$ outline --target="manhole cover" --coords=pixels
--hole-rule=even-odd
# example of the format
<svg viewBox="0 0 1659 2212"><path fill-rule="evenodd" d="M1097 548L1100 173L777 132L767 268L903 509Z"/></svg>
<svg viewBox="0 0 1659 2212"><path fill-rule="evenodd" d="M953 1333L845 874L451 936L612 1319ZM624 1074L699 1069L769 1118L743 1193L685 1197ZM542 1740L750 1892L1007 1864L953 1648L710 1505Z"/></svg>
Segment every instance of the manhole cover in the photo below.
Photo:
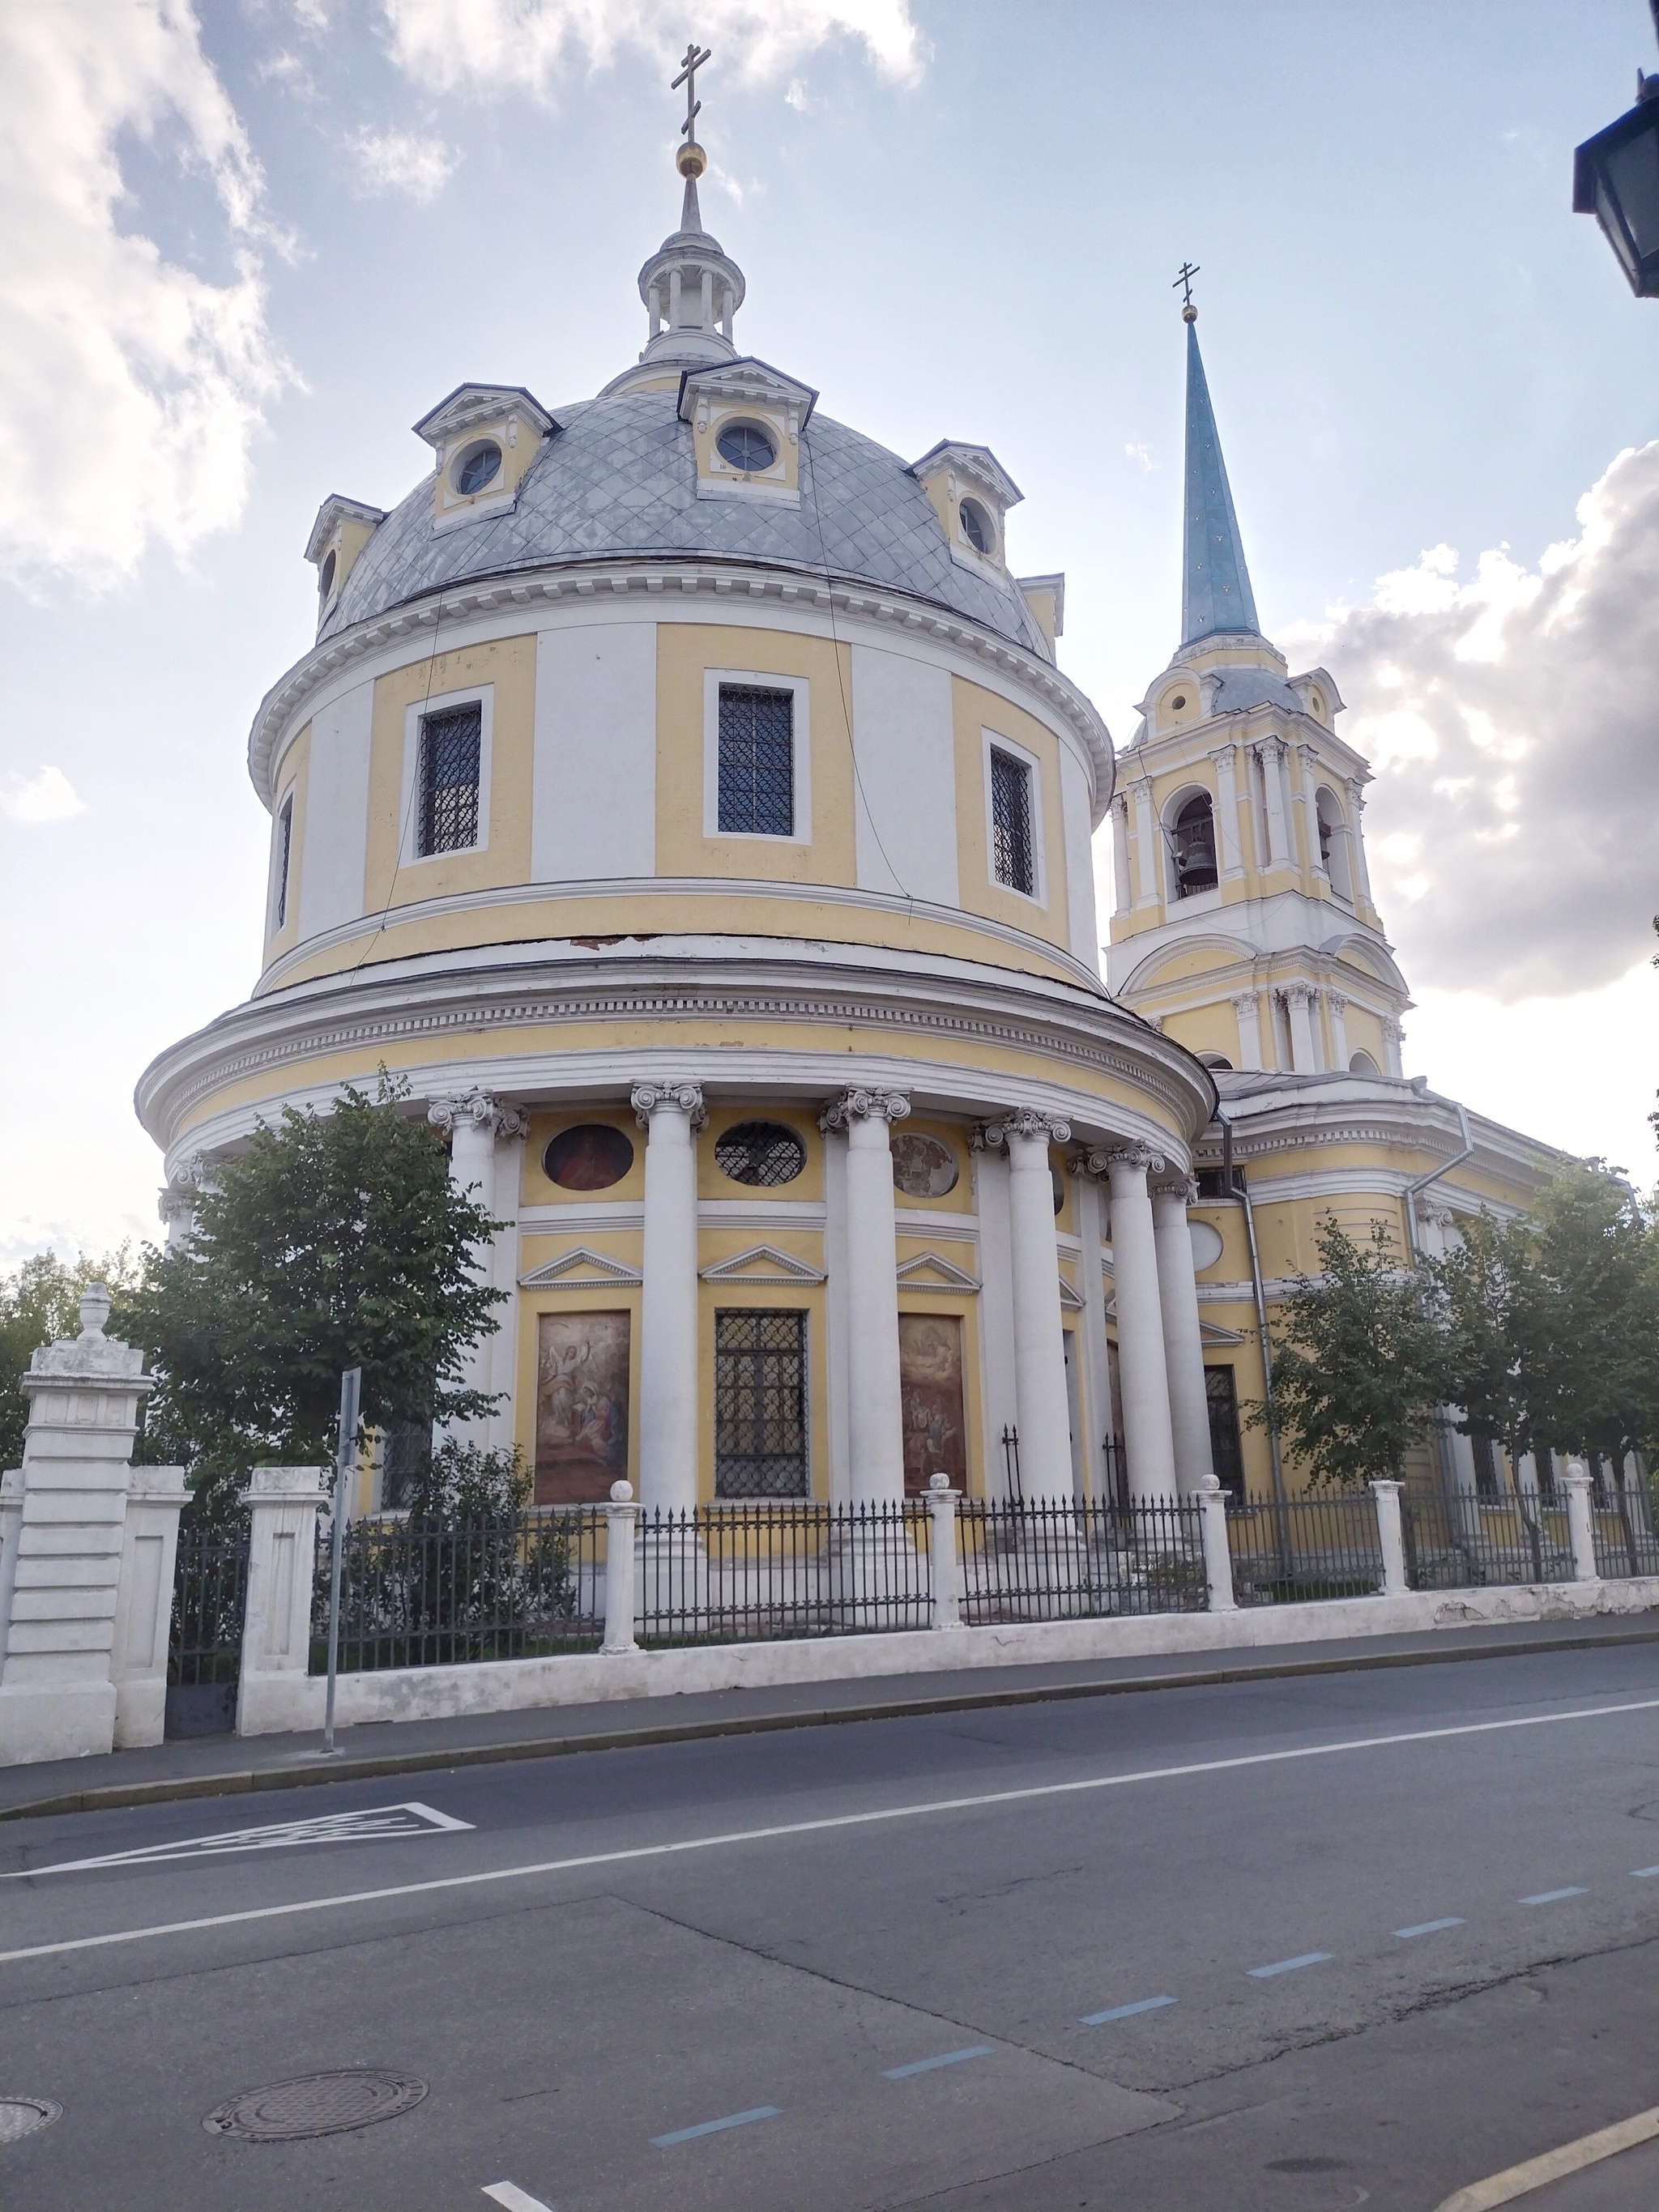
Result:
<svg viewBox="0 0 1659 2212"><path fill-rule="evenodd" d="M51 2099L27 2097L0 2098L0 2144L12 2143L52 2124L61 2117L61 2106Z"/></svg>
<svg viewBox="0 0 1659 2212"><path fill-rule="evenodd" d="M254 2141L289 2141L319 2137L359 2128L404 2113L425 2098L428 2086L422 2080L373 2069L355 2069L314 2074L240 2094L215 2109L202 2123L208 2133Z"/></svg>

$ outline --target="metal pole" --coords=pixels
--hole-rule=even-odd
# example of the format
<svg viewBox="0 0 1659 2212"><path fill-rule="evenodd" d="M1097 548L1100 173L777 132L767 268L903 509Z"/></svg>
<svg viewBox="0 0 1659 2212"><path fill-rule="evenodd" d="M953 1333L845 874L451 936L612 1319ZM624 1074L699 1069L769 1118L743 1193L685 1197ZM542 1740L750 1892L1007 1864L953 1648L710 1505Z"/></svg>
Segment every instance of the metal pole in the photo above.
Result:
<svg viewBox="0 0 1659 2212"><path fill-rule="evenodd" d="M324 1753L331 1755L335 1750L334 1730L343 1536L348 1473L356 1450L361 1391L361 1368L353 1368L342 1373L338 1442L331 1534L331 1580Z"/></svg>

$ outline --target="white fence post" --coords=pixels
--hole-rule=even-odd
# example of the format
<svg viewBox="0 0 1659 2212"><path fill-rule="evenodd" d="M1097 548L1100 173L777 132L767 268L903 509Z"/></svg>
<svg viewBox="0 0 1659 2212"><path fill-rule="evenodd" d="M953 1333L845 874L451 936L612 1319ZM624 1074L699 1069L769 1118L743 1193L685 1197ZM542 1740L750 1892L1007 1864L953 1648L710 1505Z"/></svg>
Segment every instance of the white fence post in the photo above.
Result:
<svg viewBox="0 0 1659 2212"><path fill-rule="evenodd" d="M315 1467L256 1467L239 1501L250 1510L252 1522L236 1723L237 1734L263 1733L272 1726L293 1726L291 1719L273 1722L261 1709L259 1677L305 1675L309 1667L310 1630L318 1513L328 1498L331 1469Z"/></svg>
<svg viewBox="0 0 1659 2212"><path fill-rule="evenodd" d="M166 1682L179 1514L188 1498L184 1468L136 1467L130 1474L111 1668L116 1694L114 1747L127 1747L160 1744L165 1735Z"/></svg>
<svg viewBox="0 0 1659 2212"><path fill-rule="evenodd" d="M927 1502L931 1517L932 1627L936 1630L961 1629L959 1576L956 1531L957 1499L946 1474L936 1473L930 1477Z"/></svg>
<svg viewBox="0 0 1659 2212"><path fill-rule="evenodd" d="M611 1499L605 1509L607 1526L605 1628L601 1653L617 1656L638 1650L635 1632L635 1528L639 1510L630 1482L622 1479L611 1485Z"/></svg>
<svg viewBox="0 0 1659 2212"><path fill-rule="evenodd" d="M1226 1516L1227 1498L1218 1479L1212 1474L1202 1479L1194 1494L1200 1510L1208 1610L1214 1612L1236 1609Z"/></svg>
<svg viewBox="0 0 1659 2212"><path fill-rule="evenodd" d="M1402 1486L1397 1480L1375 1480L1370 1485L1375 1503L1383 1575L1382 1595L1388 1596L1405 1595L1408 1590L1401 1502Z"/></svg>
<svg viewBox="0 0 1659 2212"><path fill-rule="evenodd" d="M1591 1480L1586 1464L1581 1458L1569 1458L1560 1481L1567 1494L1567 1513L1575 1581L1593 1581L1599 1578L1595 1562L1591 1498Z"/></svg>
<svg viewBox="0 0 1659 2212"><path fill-rule="evenodd" d="M80 1300L81 1334L36 1350L19 1387L31 1403L20 1483L11 1486L7 1503L19 1506L6 1569L10 1584L0 1671L0 1765L109 1752L114 1745L117 1698L112 1672L131 1449L140 1400L150 1388L139 1351L104 1334L112 1301L100 1283L91 1286Z"/></svg>

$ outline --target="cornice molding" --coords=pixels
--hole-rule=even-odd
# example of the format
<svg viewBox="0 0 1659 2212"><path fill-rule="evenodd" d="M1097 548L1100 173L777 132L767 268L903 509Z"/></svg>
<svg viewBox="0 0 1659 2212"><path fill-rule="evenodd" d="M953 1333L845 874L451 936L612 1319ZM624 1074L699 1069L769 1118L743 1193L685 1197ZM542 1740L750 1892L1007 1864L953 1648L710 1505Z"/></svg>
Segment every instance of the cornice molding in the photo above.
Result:
<svg viewBox="0 0 1659 2212"><path fill-rule="evenodd" d="M765 563L716 561L704 557L684 562L641 562L630 559L541 566L475 578L455 588L423 593L322 641L283 675L262 700L249 734L248 767L256 790L268 810L274 802L270 772L280 737L324 682L368 655L406 639L421 646L448 622L568 602L580 608L599 595L682 595L765 602L920 632L974 657L1027 687L1064 720L1085 746L1095 768L1094 825L1103 819L1112 794L1115 757L1107 726L1085 695L1040 655L937 604L896 590Z"/></svg>

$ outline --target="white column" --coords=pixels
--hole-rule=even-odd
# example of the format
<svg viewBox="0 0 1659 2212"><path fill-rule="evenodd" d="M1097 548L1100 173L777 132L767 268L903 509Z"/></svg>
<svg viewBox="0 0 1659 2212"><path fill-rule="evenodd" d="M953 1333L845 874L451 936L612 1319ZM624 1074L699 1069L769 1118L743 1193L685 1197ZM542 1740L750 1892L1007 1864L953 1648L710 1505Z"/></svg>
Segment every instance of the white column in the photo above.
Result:
<svg viewBox="0 0 1659 2212"><path fill-rule="evenodd" d="M1291 1045L1292 1070L1297 1073L1318 1073L1320 1063L1315 1042L1310 1012L1313 993L1311 986L1294 982L1285 988L1283 994L1287 1011Z"/></svg>
<svg viewBox="0 0 1659 2212"><path fill-rule="evenodd" d="M641 1498L646 1507L688 1511L697 1504L698 1419L698 1301L696 1132L706 1120L701 1087L693 1081L636 1083L629 1097L639 1124L648 1131L645 1182L640 1369Z"/></svg>
<svg viewBox="0 0 1659 2212"><path fill-rule="evenodd" d="M846 1218L849 1470L852 1498L856 1502L898 1501L903 1497L902 1413L899 1359L896 1234L890 1126L910 1112L908 1099L896 1091L851 1088L820 1115L821 1128L846 1133Z"/></svg>
<svg viewBox="0 0 1659 2212"><path fill-rule="evenodd" d="M1402 1050L1405 1035L1402 1025L1395 1018L1385 1018L1382 1024L1387 1063L1386 1073L1395 1077L1403 1077L1403 1061Z"/></svg>
<svg viewBox="0 0 1659 2212"><path fill-rule="evenodd" d="M824 1152L825 1237L824 1249L828 1385L829 1389L830 1495L833 1503L845 1504L852 1498L848 1426L850 1400L848 1343L851 1318L848 1285L847 1222L847 1147L844 1140L826 1135Z"/></svg>
<svg viewBox="0 0 1659 2212"><path fill-rule="evenodd" d="M1215 766L1218 788L1218 820L1220 872L1223 878L1236 878L1244 873L1238 823L1238 794L1237 781L1237 746L1229 743L1213 750L1206 756Z"/></svg>
<svg viewBox="0 0 1659 2212"><path fill-rule="evenodd" d="M1128 912L1132 901L1128 846L1128 811L1127 799L1119 793L1112 801L1112 852L1114 878L1114 915L1120 915Z"/></svg>
<svg viewBox="0 0 1659 2212"><path fill-rule="evenodd" d="M1583 1459L1571 1457L1559 1480L1566 1495L1570 1540L1575 1581L1583 1582L1599 1579L1595 1554L1590 1474Z"/></svg>
<svg viewBox="0 0 1659 2212"><path fill-rule="evenodd" d="M471 1091L436 1099L428 1108L428 1121L445 1131L451 1139L450 1178L456 1188L495 1218L497 1196L496 1146L498 1137L524 1137L528 1127L524 1116L477 1087ZM491 1328L462 1355L463 1387L487 1395L492 1394L495 1352L500 1332ZM479 1277L494 1287L496 1265L495 1239L492 1237L473 1248L472 1264ZM454 1425L458 1437L483 1443L489 1425L488 1416Z"/></svg>
<svg viewBox="0 0 1659 2212"><path fill-rule="evenodd" d="M1383 1572L1382 1595L1396 1596L1407 1595L1408 1588L1404 1547L1401 1499L1402 1485L1395 1480L1374 1480L1370 1486L1375 1500Z"/></svg>
<svg viewBox="0 0 1659 2212"><path fill-rule="evenodd" d="M142 1352L103 1334L112 1302L100 1283L91 1286L80 1300L81 1335L37 1349L19 1386L31 1406L21 1468L21 1500L0 1680L0 1765L105 1753L112 1749L118 1694L111 1674L132 1446L140 1399L152 1386L142 1371Z"/></svg>
<svg viewBox="0 0 1659 2212"><path fill-rule="evenodd" d="M1348 781L1350 851L1349 854L1355 898L1370 906L1372 902L1367 862L1364 851L1362 817L1364 803L1362 780L1356 778Z"/></svg>
<svg viewBox="0 0 1659 2212"><path fill-rule="evenodd" d="M607 1527L604 1639L600 1648L602 1654L617 1656L635 1651L636 1573L635 1544L639 1507L633 1501L632 1485L621 1479L611 1486L611 1501L605 1509Z"/></svg>
<svg viewBox="0 0 1659 2212"><path fill-rule="evenodd" d="M1316 757L1312 746L1299 742L1290 749L1294 754L1295 766L1292 776L1293 811L1298 819L1303 866L1308 876L1324 875L1321 862L1312 766Z"/></svg>
<svg viewBox="0 0 1659 2212"><path fill-rule="evenodd" d="M1283 775L1285 747L1281 740L1269 738L1262 740L1255 749L1261 765L1268 847L1266 868L1270 870L1291 865L1293 858L1290 843Z"/></svg>
<svg viewBox="0 0 1659 2212"><path fill-rule="evenodd" d="M1070 1125L1059 1118L1024 1108L987 1127L986 1142L1006 1150L1009 1162L1010 1219L1017 1425L1021 1483L1027 1498L1071 1497L1073 1480L1049 1146L1069 1139Z"/></svg>
<svg viewBox="0 0 1659 2212"><path fill-rule="evenodd" d="M323 1468L261 1466L252 1469L249 1489L238 1500L250 1510L250 1547L235 1731L241 1735L281 1731L301 1726L308 1670L311 1612L318 1516L321 1508L330 1504L331 1470Z"/></svg>
<svg viewBox="0 0 1659 2212"><path fill-rule="evenodd" d="M144 1466L130 1469L120 1576L112 1653L112 1677L116 1691L114 1745L118 1748L158 1744L164 1741L167 1667L179 1516L187 1498L185 1468Z"/></svg>
<svg viewBox="0 0 1659 2212"><path fill-rule="evenodd" d="M1235 994L1231 1000L1237 1022L1241 1068L1249 1071L1261 1070L1262 1060L1259 1004L1256 993L1250 991Z"/></svg>
<svg viewBox="0 0 1659 2212"><path fill-rule="evenodd" d="M1008 1467L1002 1441L1005 1431L1018 1428L1018 1413L1013 1350L1014 1336L1013 1271L1008 1164L1005 1151L988 1146L983 1127L975 1130L972 1143L975 1207L979 1228L981 1292L975 1301L980 1352L984 1444L983 1493L988 1499L1005 1497L1008 1489Z"/></svg>
<svg viewBox="0 0 1659 2212"><path fill-rule="evenodd" d="M1153 815L1150 780L1141 777L1132 785L1135 819L1134 854L1137 886L1136 906L1161 905L1164 886L1163 859Z"/></svg>
<svg viewBox="0 0 1659 2212"><path fill-rule="evenodd" d="M170 1172L167 1185L158 1193L157 1212L165 1227L165 1247L170 1250L193 1230L197 1202L208 1170L204 1155L197 1152L186 1157Z"/></svg>
<svg viewBox="0 0 1659 2212"><path fill-rule="evenodd" d="M1080 1243L1079 1268L1084 1308L1081 1337L1084 1353L1084 1457L1086 1493L1096 1498L1104 1494L1107 1477L1102 1443L1113 1427L1110 1378L1106 1319L1106 1294L1103 1265L1103 1194L1098 1178L1087 1171L1085 1160L1073 1162L1073 1195L1077 1211Z"/></svg>
<svg viewBox="0 0 1659 2212"><path fill-rule="evenodd" d="M713 271L706 268L702 274L700 305L700 320L703 329L712 329L714 322L713 292Z"/></svg>
<svg viewBox="0 0 1659 2212"><path fill-rule="evenodd" d="M670 270L669 283L669 325L672 331L681 327L682 318L681 313L682 275L678 268Z"/></svg>
<svg viewBox="0 0 1659 2212"><path fill-rule="evenodd" d="M1136 1498L1175 1498L1177 1488L1153 1213L1146 1181L1149 1169L1162 1171L1164 1160L1147 1147L1138 1146L1091 1155L1091 1168L1109 1171L1120 1381L1130 1491Z"/></svg>
<svg viewBox="0 0 1659 2212"><path fill-rule="evenodd" d="M1185 1182L1175 1187L1162 1186L1152 1193L1152 1202L1175 1465L1179 1490L1185 1495L1200 1489L1213 1470L1199 1309L1187 1208L1194 1187Z"/></svg>
<svg viewBox="0 0 1659 2212"><path fill-rule="evenodd" d="M1327 1005L1329 1012L1335 1066L1340 1071L1346 1072L1352 1056L1346 1028L1346 1009L1348 1000L1341 992L1331 991L1327 994Z"/></svg>

